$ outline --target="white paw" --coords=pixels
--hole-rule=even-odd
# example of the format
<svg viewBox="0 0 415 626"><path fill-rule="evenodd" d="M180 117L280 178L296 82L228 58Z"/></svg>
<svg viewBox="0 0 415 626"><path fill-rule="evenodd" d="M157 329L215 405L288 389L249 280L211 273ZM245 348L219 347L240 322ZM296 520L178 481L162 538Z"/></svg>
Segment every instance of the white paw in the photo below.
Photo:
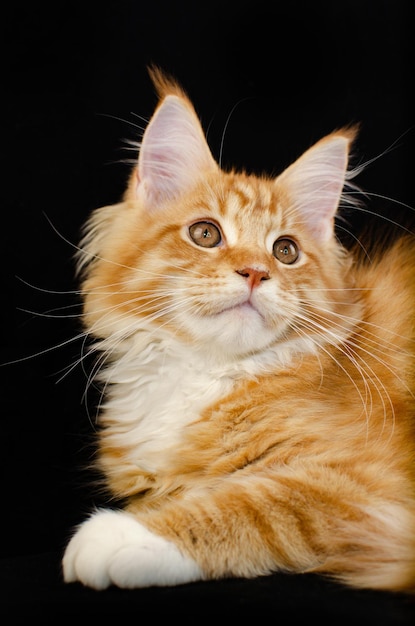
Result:
<svg viewBox="0 0 415 626"><path fill-rule="evenodd" d="M201 569L190 557L183 556L174 544L151 532L126 512L119 511L103 510L96 513L81 525L67 546L62 563L65 583L79 581L88 586L101 590L112 584L122 588L144 587L154 585L163 586L174 585L199 580L203 577Z"/></svg>

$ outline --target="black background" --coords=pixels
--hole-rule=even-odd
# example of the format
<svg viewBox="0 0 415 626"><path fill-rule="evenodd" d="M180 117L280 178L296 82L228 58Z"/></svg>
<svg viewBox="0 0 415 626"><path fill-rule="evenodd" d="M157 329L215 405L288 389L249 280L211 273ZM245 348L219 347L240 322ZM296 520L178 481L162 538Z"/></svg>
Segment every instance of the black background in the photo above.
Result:
<svg viewBox="0 0 415 626"><path fill-rule="evenodd" d="M362 124L354 161L375 160L359 178L359 184L379 198L369 204L370 211L380 211L386 218L412 229L413 221L413 42L410 0L289 1L265 2L155 2L127 1L30 3L9 8L3 15L3 144L5 160L1 221L3 255L1 397L2 523L0 555L8 558L62 550L70 529L99 500L82 469L90 458L89 439L94 427L94 389L83 399L88 377L80 364L72 368L82 353L81 331L73 257L83 222L94 208L120 200L134 155L126 149L126 140L138 140L145 122L151 115L157 100L145 66L154 62L177 77L191 97L204 125L213 154L225 167L234 166L253 172L278 173L316 140L346 123ZM360 230L362 215L351 216L351 229Z"/></svg>

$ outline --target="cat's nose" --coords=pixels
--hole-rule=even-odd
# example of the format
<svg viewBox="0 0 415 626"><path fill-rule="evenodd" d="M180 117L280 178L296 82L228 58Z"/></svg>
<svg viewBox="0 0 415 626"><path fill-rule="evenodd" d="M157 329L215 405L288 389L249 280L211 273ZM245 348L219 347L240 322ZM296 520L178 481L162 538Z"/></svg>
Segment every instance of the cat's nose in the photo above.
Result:
<svg viewBox="0 0 415 626"><path fill-rule="evenodd" d="M252 289L260 284L260 282L266 280L270 279L269 272L265 270L261 270L253 268L248 267L235 271L240 275L247 279L249 285Z"/></svg>

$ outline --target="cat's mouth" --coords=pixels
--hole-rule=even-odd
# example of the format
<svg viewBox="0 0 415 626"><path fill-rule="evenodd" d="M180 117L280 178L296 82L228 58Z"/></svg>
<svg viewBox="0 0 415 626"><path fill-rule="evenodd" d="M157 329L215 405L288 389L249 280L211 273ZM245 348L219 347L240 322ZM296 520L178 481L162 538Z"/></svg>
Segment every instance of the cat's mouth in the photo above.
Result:
<svg viewBox="0 0 415 626"><path fill-rule="evenodd" d="M256 306L249 300L243 302L223 309L217 314L230 313L234 312L238 315L243 316L251 315L253 313L259 315L264 320L263 316Z"/></svg>

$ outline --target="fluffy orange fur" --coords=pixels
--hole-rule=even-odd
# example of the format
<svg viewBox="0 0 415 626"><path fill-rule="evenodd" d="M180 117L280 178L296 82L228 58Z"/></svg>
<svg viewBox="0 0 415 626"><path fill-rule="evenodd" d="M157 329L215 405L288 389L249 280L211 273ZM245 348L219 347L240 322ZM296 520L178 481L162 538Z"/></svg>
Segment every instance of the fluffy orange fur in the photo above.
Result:
<svg viewBox="0 0 415 626"><path fill-rule="evenodd" d="M275 571L320 572L353 586L408 591L415 589L414 358L415 245L412 236L402 237L366 258L359 250L345 250L333 235L335 208L316 225L304 207L309 187L302 188L302 159L277 178L222 171L211 159L191 102L177 84L155 69L152 74L161 99L140 150L149 152L157 116L169 96L186 111L198 149L197 176L187 178L186 163L171 172L173 191L167 174L155 185L145 167L133 171L123 202L97 211L88 223L82 257L86 328L112 367L101 376L108 388L108 401L101 413L98 465L115 497L125 498L125 509L151 531L169 540L200 566L206 579L231 576L254 577ZM274 284L277 295L262 315L270 335L256 348L252 338L245 354L243 344L251 319L245 310L230 312L228 324L241 327L238 346L228 359L234 368L222 395L196 405L195 415L152 450L141 464L137 446L140 436L131 420L118 421L117 406L122 407L124 384L116 379L129 353L129 381L134 379L134 354L140 351L142 328L157 344L159 331L191 351L206 352L206 368L225 366L227 355L182 320L180 305L192 316L206 317L206 333L211 319L220 314L218 303L241 273L252 270L258 284L253 289L259 294ZM224 245L206 248L189 239L187 228L198 220L222 228ZM269 241L283 235L300 244L300 260L291 264L279 263L270 253ZM356 132L345 128L322 140L312 150L325 151L324 143L345 142L347 152ZM278 359L268 356L257 369L238 365L242 359L255 359L280 342L282 351ZM226 316L219 331L227 341ZM154 382L154 403L160 392ZM161 365L154 378L164 375Z"/></svg>

